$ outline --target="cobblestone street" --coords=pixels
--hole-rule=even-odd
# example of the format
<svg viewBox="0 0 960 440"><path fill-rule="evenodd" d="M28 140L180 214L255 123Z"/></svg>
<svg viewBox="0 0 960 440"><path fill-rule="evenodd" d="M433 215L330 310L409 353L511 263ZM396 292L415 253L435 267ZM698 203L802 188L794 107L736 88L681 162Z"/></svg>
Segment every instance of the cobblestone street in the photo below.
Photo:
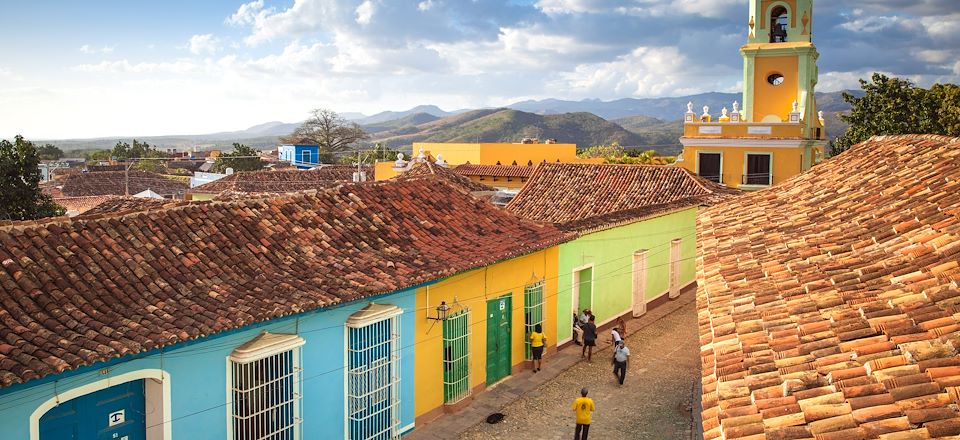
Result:
<svg viewBox="0 0 960 440"><path fill-rule="evenodd" d="M580 362L563 372L557 377L524 394L501 410L507 417L500 424L479 423L468 430L459 438L473 440L506 439L522 439L527 440L572 438L575 425L574 416L570 406L582 387L587 387L596 405L589 437L597 439L689 439L698 433L692 431L691 413L692 397L700 377L699 368L696 311L695 302L689 297L679 299L688 302L674 312L629 335L626 341L632 352L630 369L623 387L618 386L612 373L610 345L605 334L599 353L595 352L592 363ZM534 373L525 372L511 380L522 381ZM579 350L578 346L563 351Z"/></svg>

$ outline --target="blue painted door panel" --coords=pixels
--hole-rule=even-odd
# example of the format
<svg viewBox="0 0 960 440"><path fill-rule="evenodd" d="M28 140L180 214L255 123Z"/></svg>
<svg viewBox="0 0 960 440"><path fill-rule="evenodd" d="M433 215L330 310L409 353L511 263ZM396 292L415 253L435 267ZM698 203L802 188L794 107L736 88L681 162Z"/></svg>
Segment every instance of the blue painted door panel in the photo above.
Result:
<svg viewBox="0 0 960 440"><path fill-rule="evenodd" d="M135 380L66 401L44 414L40 420L40 440L145 440L145 405L143 380Z"/></svg>

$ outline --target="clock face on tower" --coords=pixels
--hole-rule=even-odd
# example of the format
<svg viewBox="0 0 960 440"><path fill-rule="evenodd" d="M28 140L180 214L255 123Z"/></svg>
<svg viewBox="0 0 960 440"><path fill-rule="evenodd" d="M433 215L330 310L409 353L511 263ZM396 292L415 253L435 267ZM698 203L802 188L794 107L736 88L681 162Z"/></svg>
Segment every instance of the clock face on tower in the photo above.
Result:
<svg viewBox="0 0 960 440"><path fill-rule="evenodd" d="M770 74L767 79L768 83L769 83L774 86L779 86L783 83L785 79L783 75L781 74Z"/></svg>

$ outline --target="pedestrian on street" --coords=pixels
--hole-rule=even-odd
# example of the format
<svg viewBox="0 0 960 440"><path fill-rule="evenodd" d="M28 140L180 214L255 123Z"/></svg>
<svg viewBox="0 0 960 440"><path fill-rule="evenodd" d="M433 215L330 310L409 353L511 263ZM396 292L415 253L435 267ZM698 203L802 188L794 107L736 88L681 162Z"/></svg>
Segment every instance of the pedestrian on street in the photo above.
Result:
<svg viewBox="0 0 960 440"><path fill-rule="evenodd" d="M611 343L613 347L616 347L622 339L622 335L621 330L617 327L613 327L611 330Z"/></svg>
<svg viewBox="0 0 960 440"><path fill-rule="evenodd" d="M625 345L624 341L622 340L618 342L614 352L612 361L614 367L613 369L613 373L619 384L621 387L623 385L628 365L630 353L629 349Z"/></svg>
<svg viewBox="0 0 960 440"><path fill-rule="evenodd" d="M597 333L597 328L595 322L595 315L590 314L588 322L583 327L583 339L584 343L581 355L582 359L585 355L589 363L592 359L592 348L596 345Z"/></svg>
<svg viewBox="0 0 960 440"><path fill-rule="evenodd" d="M573 316L573 321L572 325L573 333L573 342L577 345L582 345L582 336L583 332L580 319L574 311Z"/></svg>
<svg viewBox="0 0 960 440"><path fill-rule="evenodd" d="M546 340L545 336L543 333L541 324L536 324L534 330L530 335L531 347L533 362L533 373L540 371L542 364L542 356L544 351Z"/></svg>
<svg viewBox="0 0 960 440"><path fill-rule="evenodd" d="M627 333L626 323L623 318L622 316L621 316L617 318L616 322L616 326L619 330L619 333L621 337L626 337Z"/></svg>
<svg viewBox="0 0 960 440"><path fill-rule="evenodd" d="M591 421L591 413L596 410L592 399L587 397L588 392L587 388L581 388L581 397L576 399L573 403L572 407L576 414L576 424L574 440L587 440Z"/></svg>

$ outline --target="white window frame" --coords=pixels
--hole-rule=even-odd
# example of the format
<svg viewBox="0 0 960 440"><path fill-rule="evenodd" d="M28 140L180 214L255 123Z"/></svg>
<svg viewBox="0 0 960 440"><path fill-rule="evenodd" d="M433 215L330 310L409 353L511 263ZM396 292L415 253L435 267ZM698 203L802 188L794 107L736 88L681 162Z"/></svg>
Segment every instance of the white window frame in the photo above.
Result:
<svg viewBox="0 0 960 440"><path fill-rule="evenodd" d="M571 273L572 279L572 292L571 305L574 313L579 317L581 310L588 307L592 312L594 300L596 296L594 281L596 270L594 269L595 263L590 263L573 268ZM592 269L590 281L591 290L590 305L579 304L581 278L579 273L587 269Z"/></svg>
<svg viewBox="0 0 960 440"><path fill-rule="evenodd" d="M715 154L720 156L719 170L720 176L718 176L718 183L722 185L725 184L724 173L724 155L723 151L713 151L706 150L702 151L696 151L696 172L697 176L701 176L700 166L701 158L701 154Z"/></svg>
<svg viewBox="0 0 960 440"><path fill-rule="evenodd" d="M670 246L669 277L669 299L677 298L680 294L680 273L681 267L680 263L682 251L682 239L678 238L671 241Z"/></svg>
<svg viewBox="0 0 960 440"><path fill-rule="evenodd" d="M399 439L401 434L400 421L400 316L403 310L396 306L371 303L349 317L345 323L344 334L344 436L345 440L363 440L373 438ZM362 401L376 398L380 402L386 401L387 405L381 411L390 411L390 425L374 432L361 432L362 436L354 437L351 431L354 419L361 424L380 413L368 414L356 419L360 412L352 408L366 408L370 406ZM364 347L359 350L351 348L351 335L362 336L364 331L372 331L372 326L380 324L387 320L390 333L387 339L376 346ZM351 366L351 361L354 357L369 358L377 354L367 354L382 345L386 345L390 353L385 357L377 357L374 365ZM389 387L389 394L384 393ZM389 431L388 436L382 436Z"/></svg>
<svg viewBox="0 0 960 440"><path fill-rule="evenodd" d="M443 343L444 351L442 355L444 372L443 383L443 393L446 406L456 404L471 395L470 382L470 361L471 347L470 340L471 336L470 311L468 309L449 317L443 323ZM446 373L447 369L455 369L465 364L467 370L465 375L451 382L447 381ZM446 348L449 343L464 348L461 356L453 358L448 358ZM448 323L452 326L465 329L463 333L452 335L447 333ZM448 389L452 389L451 398L447 400Z"/></svg>
<svg viewBox="0 0 960 440"><path fill-rule="evenodd" d="M543 325L544 318L544 281L540 280L524 287L524 314L525 336L525 360L532 360L532 355L531 343L529 336L533 331L537 324ZM529 314L533 314L534 310L538 310L540 321L533 320L528 324L525 317ZM539 298L537 303L528 303L528 300L534 295L533 291L539 288Z"/></svg>
<svg viewBox="0 0 960 440"><path fill-rule="evenodd" d="M641 249L634 252L632 263L632 313L633 317L639 317L645 314L647 310L646 303L647 265L647 260L648 250Z"/></svg>
<svg viewBox="0 0 960 440"><path fill-rule="evenodd" d="M257 440L263 438L282 438L273 435L288 429L290 425L284 426L280 430L258 436L244 436L234 430L237 421L243 417L236 414L235 400L237 393L249 393L266 389L267 385L276 383L285 378L291 378L291 399L256 411L255 415L264 414L271 410L288 405L292 405L293 419L293 436L291 440L299 440L302 436L302 380L301 349L305 342L300 336L289 334L275 334L264 332L261 335L238 347L226 358L227 382L227 438L238 440ZM284 372L276 371L284 366L280 363L271 363L266 360L274 358L279 361L289 353L289 372L282 377L271 378L268 382L258 384L252 388L238 389L235 382L236 374L242 370L256 375L263 374L271 375Z"/></svg>

